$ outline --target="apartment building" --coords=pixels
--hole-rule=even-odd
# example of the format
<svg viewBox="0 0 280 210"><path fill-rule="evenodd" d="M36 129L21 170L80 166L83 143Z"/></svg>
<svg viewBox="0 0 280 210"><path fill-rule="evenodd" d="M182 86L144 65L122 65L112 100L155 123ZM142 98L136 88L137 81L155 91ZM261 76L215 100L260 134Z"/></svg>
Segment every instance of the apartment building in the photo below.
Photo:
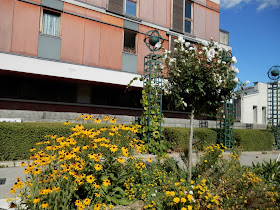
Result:
<svg viewBox="0 0 280 210"><path fill-rule="evenodd" d="M226 48L231 49L228 45L228 33L219 29L219 0L197 0L193 1L185 0L0 0L0 109L3 118L5 111L10 114L12 110L25 110L40 111L94 113L136 115L140 115L141 111L140 97L143 84L139 81L132 84L132 88L127 91L126 87L131 79L142 74L144 67L144 56L150 52L144 42L145 33L151 30L158 30L164 41L163 46L167 49L171 49L174 38L182 34L187 41L194 43L210 40L212 38ZM15 117L21 116L8 115Z"/></svg>

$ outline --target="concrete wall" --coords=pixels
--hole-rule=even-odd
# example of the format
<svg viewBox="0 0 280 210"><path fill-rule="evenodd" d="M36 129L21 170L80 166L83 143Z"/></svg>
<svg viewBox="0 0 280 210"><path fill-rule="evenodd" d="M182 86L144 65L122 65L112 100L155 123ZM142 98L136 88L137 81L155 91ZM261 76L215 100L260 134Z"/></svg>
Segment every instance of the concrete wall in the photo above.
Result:
<svg viewBox="0 0 280 210"><path fill-rule="evenodd" d="M2 118L10 119L15 118L20 119L24 122L64 122L68 121L74 123L78 121L74 120L82 113L60 112L37 111L10 110L0 110L0 122ZM190 128L190 120L188 119L166 118L164 118L164 127L185 127ZM110 116L118 118L118 123L123 124L128 124L135 123L137 119L135 116L115 115ZM240 129L246 129L246 123L235 123L233 128ZM212 121L208 120L208 128L216 128L216 121ZM257 129L266 129L266 125L260 125L254 124L252 128ZM199 120L194 120L194 127L199 127ZM93 115L102 119L105 115L98 114Z"/></svg>

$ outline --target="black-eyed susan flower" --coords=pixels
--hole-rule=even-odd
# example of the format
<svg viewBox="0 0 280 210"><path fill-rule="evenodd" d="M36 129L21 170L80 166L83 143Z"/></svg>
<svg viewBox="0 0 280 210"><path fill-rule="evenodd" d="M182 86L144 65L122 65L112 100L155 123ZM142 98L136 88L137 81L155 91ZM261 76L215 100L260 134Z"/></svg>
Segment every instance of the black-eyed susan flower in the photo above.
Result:
<svg viewBox="0 0 280 210"><path fill-rule="evenodd" d="M121 156L120 156L117 161L120 163L122 163L126 160Z"/></svg>
<svg viewBox="0 0 280 210"><path fill-rule="evenodd" d="M110 123L116 123L117 122L117 118L112 118L110 121Z"/></svg>
<svg viewBox="0 0 280 210"><path fill-rule="evenodd" d="M112 145L110 148L111 153L112 152L116 152L118 149L118 148L116 145Z"/></svg>
<svg viewBox="0 0 280 210"><path fill-rule="evenodd" d="M107 187L108 186L111 184L109 179L105 179L105 181L104 179L102 184Z"/></svg>
<svg viewBox="0 0 280 210"><path fill-rule="evenodd" d="M33 202L35 204L40 202L40 198L38 197L34 199Z"/></svg>
<svg viewBox="0 0 280 210"><path fill-rule="evenodd" d="M104 121L108 121L110 118L110 116L105 116L103 120Z"/></svg>
<svg viewBox="0 0 280 210"><path fill-rule="evenodd" d="M41 208L48 208L49 206L50 205L46 202L44 202L41 206Z"/></svg>
<svg viewBox="0 0 280 210"><path fill-rule="evenodd" d="M99 171L102 170L102 165L98 164L95 164L94 166L95 170Z"/></svg>
<svg viewBox="0 0 280 210"><path fill-rule="evenodd" d="M25 166L27 164L24 162L22 162L20 166L21 167Z"/></svg>
<svg viewBox="0 0 280 210"><path fill-rule="evenodd" d="M93 120L95 121L94 122L97 124L101 123L103 121L101 119L97 118Z"/></svg>
<svg viewBox="0 0 280 210"><path fill-rule="evenodd" d="M92 202L91 201L89 198L87 198L83 200L83 204L88 205Z"/></svg>
<svg viewBox="0 0 280 210"><path fill-rule="evenodd" d="M152 160L151 158L147 158L148 162L150 162L151 164Z"/></svg>
<svg viewBox="0 0 280 210"><path fill-rule="evenodd" d="M96 178L92 175L88 175L86 178L86 181L89 183L93 183L95 179Z"/></svg>

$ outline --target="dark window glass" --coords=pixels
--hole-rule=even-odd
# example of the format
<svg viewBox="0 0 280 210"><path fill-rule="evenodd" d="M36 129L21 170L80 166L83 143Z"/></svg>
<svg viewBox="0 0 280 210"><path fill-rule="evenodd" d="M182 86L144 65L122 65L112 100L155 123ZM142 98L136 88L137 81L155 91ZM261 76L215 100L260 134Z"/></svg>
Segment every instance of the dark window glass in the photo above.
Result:
<svg viewBox="0 0 280 210"><path fill-rule="evenodd" d="M185 21L185 32L190 33L191 33L191 22L186 20Z"/></svg>
<svg viewBox="0 0 280 210"><path fill-rule="evenodd" d="M134 53L136 52L135 47L135 45L136 33L131 31L125 30L124 33L124 50L125 52Z"/></svg>
<svg viewBox="0 0 280 210"><path fill-rule="evenodd" d="M136 2L130 1L131 0L126 0L126 14L133 15L131 16L136 16Z"/></svg>
<svg viewBox="0 0 280 210"><path fill-rule="evenodd" d="M185 17L191 19L191 4L186 2L185 3Z"/></svg>

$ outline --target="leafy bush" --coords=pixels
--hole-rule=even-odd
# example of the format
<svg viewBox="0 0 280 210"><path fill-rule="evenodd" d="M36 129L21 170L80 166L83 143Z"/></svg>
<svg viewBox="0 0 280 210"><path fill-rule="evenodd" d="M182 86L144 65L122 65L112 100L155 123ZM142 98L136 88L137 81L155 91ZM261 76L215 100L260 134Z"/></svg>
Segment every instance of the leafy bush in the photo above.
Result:
<svg viewBox="0 0 280 210"><path fill-rule="evenodd" d="M190 129L188 128L169 127L165 127L163 132L165 137L165 140L172 143L174 151L175 150L183 150L187 149L188 146ZM217 136L216 132L211 129L205 128L195 128L194 131L194 139L196 139L199 141L195 143L195 149L200 150L204 147L211 144L215 144L217 140Z"/></svg>
<svg viewBox="0 0 280 210"><path fill-rule="evenodd" d="M207 180L206 185L215 186L215 193L222 202L222 209L269 209L267 208L279 209L279 188L277 192L272 184L268 184L257 175L253 173L247 168L242 167L239 161L239 156L234 152L229 154L228 156L223 153L225 148L219 145L206 147L205 149L205 153L200 159L200 163L196 165L193 175L194 180L203 178Z"/></svg>
<svg viewBox="0 0 280 210"><path fill-rule="evenodd" d="M243 151L270 151L273 149L274 141L275 143L273 133L264 130L246 129L234 129L235 144L236 146L240 146Z"/></svg>

